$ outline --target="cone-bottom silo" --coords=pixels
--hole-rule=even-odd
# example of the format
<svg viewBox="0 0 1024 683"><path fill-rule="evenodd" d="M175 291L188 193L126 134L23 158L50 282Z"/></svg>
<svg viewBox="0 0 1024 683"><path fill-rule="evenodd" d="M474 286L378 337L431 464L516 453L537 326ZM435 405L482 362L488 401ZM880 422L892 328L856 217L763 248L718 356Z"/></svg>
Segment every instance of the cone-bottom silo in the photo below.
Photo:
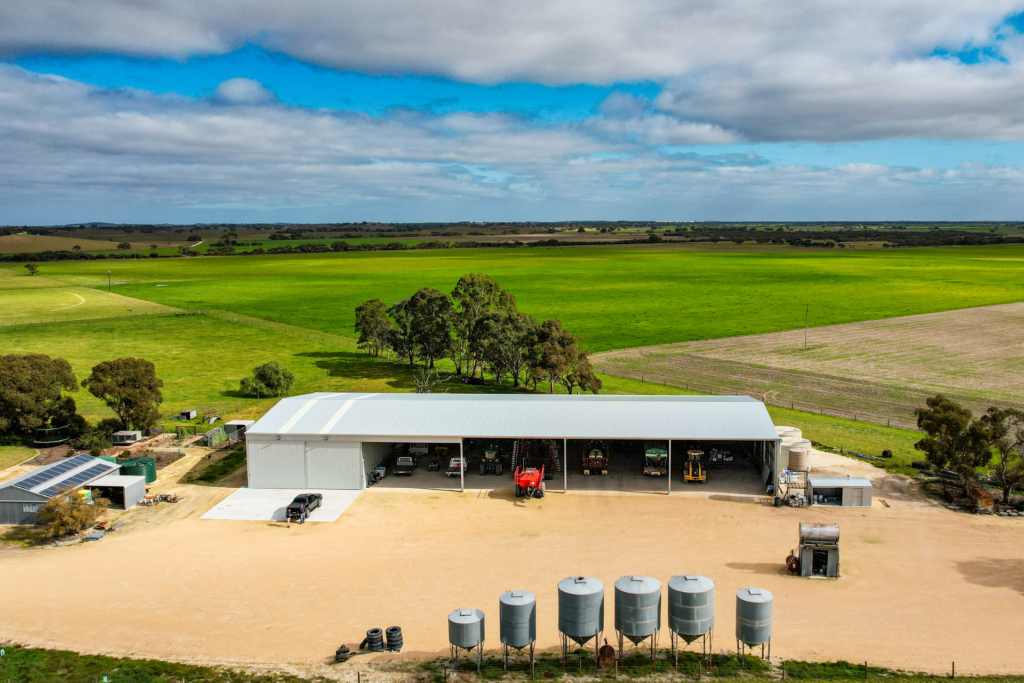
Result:
<svg viewBox="0 0 1024 683"><path fill-rule="evenodd" d="M652 577L637 575L621 577L615 584L615 629L618 635L619 659L623 659L624 643L626 638L636 646L645 641L649 647L651 659L655 658L661 621L661 606L662 600L661 583Z"/></svg>
<svg viewBox="0 0 1024 683"><path fill-rule="evenodd" d="M450 665L453 670L456 668L460 651L464 650L470 653L475 647L478 674L481 668L483 644L485 636L485 616L483 612L477 609L466 608L453 611L449 614L448 619L450 650Z"/></svg>
<svg viewBox="0 0 1024 683"><path fill-rule="evenodd" d="M500 638L502 645L504 667L507 671L510 649L521 650L527 649L532 669L534 662L536 635L536 596L530 591L510 590L502 594L499 598L499 608Z"/></svg>
<svg viewBox="0 0 1024 683"><path fill-rule="evenodd" d="M672 640L673 653L678 665L678 640L682 639L687 645L701 639L702 654L706 659L712 653L715 616L715 582L707 577L695 575L679 575L671 578L668 585L669 611L668 622Z"/></svg>
<svg viewBox="0 0 1024 683"><path fill-rule="evenodd" d="M595 661L598 656L599 638L604 626L604 585L599 579L579 576L566 578L558 584L558 595L559 613L558 622L564 662L568 655L570 640L580 645L580 665L582 669L582 648L593 638L595 645Z"/></svg>
<svg viewBox="0 0 1024 683"><path fill-rule="evenodd" d="M746 648L761 647L761 656L765 659L765 649L767 645L767 659L771 656L772 619L773 615L773 596L771 592L761 588L745 588L737 591L736 614L736 627L737 649L740 653L741 657L745 658Z"/></svg>

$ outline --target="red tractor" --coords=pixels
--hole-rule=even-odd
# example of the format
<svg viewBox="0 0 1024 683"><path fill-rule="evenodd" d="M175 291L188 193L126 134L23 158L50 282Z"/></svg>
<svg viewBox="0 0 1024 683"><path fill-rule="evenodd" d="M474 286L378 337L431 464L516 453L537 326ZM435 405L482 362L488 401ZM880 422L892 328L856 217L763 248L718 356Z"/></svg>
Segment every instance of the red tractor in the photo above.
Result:
<svg viewBox="0 0 1024 683"><path fill-rule="evenodd" d="M541 465L540 470L536 468L519 466L514 473L515 489L515 497L535 498L542 498L545 492L544 477L545 468Z"/></svg>

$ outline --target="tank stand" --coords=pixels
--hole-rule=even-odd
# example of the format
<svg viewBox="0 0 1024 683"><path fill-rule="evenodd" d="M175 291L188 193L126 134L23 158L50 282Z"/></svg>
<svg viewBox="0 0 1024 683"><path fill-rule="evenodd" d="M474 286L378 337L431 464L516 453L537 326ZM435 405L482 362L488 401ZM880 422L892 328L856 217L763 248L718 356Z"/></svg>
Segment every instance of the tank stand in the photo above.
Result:
<svg viewBox="0 0 1024 683"><path fill-rule="evenodd" d="M713 649L713 634L714 630L710 629L706 634L699 636L702 646L702 659L706 660L710 666L710 660ZM672 631L670 633L671 646L675 661L675 667L678 668L679 646L679 642L681 638L676 632ZM681 648L684 650L688 647L688 643Z"/></svg>
<svg viewBox="0 0 1024 683"><path fill-rule="evenodd" d="M563 633L559 633L561 643L563 670L567 662L570 646L571 639ZM594 657L595 667L599 666L599 651L601 636L601 631L593 637L595 645L595 653ZM583 644L580 644L579 655L579 667L582 671Z"/></svg>
<svg viewBox="0 0 1024 683"><path fill-rule="evenodd" d="M527 648L512 648L503 643L502 646L504 671L508 672L508 664L511 651L514 649L520 652ZM531 671L533 671L535 664L535 642L531 642L528 648Z"/></svg>
<svg viewBox="0 0 1024 683"><path fill-rule="evenodd" d="M652 661L656 659L657 648L660 631L659 631L645 638L648 642L648 646L650 657ZM620 662L624 660L624 646L625 638L623 633L617 631L618 643L618 653L617 657ZM640 652L640 646L636 644L634 651Z"/></svg>
<svg viewBox="0 0 1024 683"><path fill-rule="evenodd" d="M471 653L473 648L461 648L450 644L450 667L453 672L455 671L458 664L460 650L466 650L467 653ZM479 645L475 646L476 652L477 673L480 674L482 662L482 653L483 645L482 641Z"/></svg>
<svg viewBox="0 0 1024 683"><path fill-rule="evenodd" d="M745 644L738 640L737 643L737 650L740 654L741 660L741 668L745 670L745 666L746 644ZM770 660L771 656L771 640L769 639L767 643L763 643L760 645L761 649L761 659L765 660L766 658L765 654L767 646L767 660Z"/></svg>

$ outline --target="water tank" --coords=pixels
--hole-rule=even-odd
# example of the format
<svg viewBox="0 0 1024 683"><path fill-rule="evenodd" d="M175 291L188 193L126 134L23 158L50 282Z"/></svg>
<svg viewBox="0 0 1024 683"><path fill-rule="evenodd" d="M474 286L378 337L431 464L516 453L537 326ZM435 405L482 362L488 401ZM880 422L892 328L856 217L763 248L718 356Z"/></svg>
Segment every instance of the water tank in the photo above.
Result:
<svg viewBox="0 0 1024 683"><path fill-rule="evenodd" d="M156 460L149 457L141 457L137 459L138 464L143 465L145 474L145 480L147 484L156 482L157 477Z"/></svg>
<svg viewBox="0 0 1024 683"><path fill-rule="evenodd" d="M776 426L775 429L780 438L792 437L798 439L802 438L802 431L798 428L787 426Z"/></svg>
<svg viewBox="0 0 1024 683"><path fill-rule="evenodd" d="M799 527L800 541L838 543L839 539L839 523L830 524L814 523L800 523Z"/></svg>
<svg viewBox="0 0 1024 683"><path fill-rule="evenodd" d="M448 615L449 637L449 643L455 647L468 649L483 644L485 634L484 613L477 609L468 608L455 610Z"/></svg>
<svg viewBox="0 0 1024 683"><path fill-rule="evenodd" d="M559 631L581 645L604 630L604 587L602 582L594 578L578 576L566 578L558 584L559 618Z"/></svg>
<svg viewBox="0 0 1024 683"><path fill-rule="evenodd" d="M532 592L514 590L503 593L499 598L500 611L499 615L500 629L500 639L503 644L516 649L524 648L536 641L536 597Z"/></svg>
<svg viewBox="0 0 1024 683"><path fill-rule="evenodd" d="M655 579L647 576L634 575L620 578L615 583L615 630L636 644L645 638L653 635L660 629L662 596L661 583Z"/></svg>
<svg viewBox="0 0 1024 683"><path fill-rule="evenodd" d="M135 460L128 460L120 462L120 469L118 474L125 476L146 476L145 465Z"/></svg>
<svg viewBox="0 0 1024 683"><path fill-rule="evenodd" d="M704 576L690 575L673 576L668 585L669 607L668 625L670 629L689 643L697 638L710 632L714 627L714 606L715 586L714 581Z"/></svg>
<svg viewBox="0 0 1024 683"><path fill-rule="evenodd" d="M805 472L809 470L808 459L809 451L804 448L790 447L789 452L788 469L800 472Z"/></svg>
<svg viewBox="0 0 1024 683"><path fill-rule="evenodd" d="M749 646L761 645L770 641L772 634L772 615L773 597L772 593L764 589L756 588L745 588L737 591L736 616L736 636L738 640Z"/></svg>

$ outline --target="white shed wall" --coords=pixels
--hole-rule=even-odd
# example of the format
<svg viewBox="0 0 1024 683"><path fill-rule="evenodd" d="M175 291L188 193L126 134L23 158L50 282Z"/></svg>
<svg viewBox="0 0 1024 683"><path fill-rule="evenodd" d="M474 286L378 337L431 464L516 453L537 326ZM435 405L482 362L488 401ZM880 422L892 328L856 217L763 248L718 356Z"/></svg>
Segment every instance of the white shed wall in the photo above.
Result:
<svg viewBox="0 0 1024 683"><path fill-rule="evenodd" d="M248 441L247 446L248 483L250 488L282 488L299 489L306 488L306 472L305 441L289 442L285 441L259 442Z"/></svg>
<svg viewBox="0 0 1024 683"><path fill-rule="evenodd" d="M306 487L313 489L362 489L364 485L362 454L359 442L324 442L306 441L305 445L306 467Z"/></svg>

